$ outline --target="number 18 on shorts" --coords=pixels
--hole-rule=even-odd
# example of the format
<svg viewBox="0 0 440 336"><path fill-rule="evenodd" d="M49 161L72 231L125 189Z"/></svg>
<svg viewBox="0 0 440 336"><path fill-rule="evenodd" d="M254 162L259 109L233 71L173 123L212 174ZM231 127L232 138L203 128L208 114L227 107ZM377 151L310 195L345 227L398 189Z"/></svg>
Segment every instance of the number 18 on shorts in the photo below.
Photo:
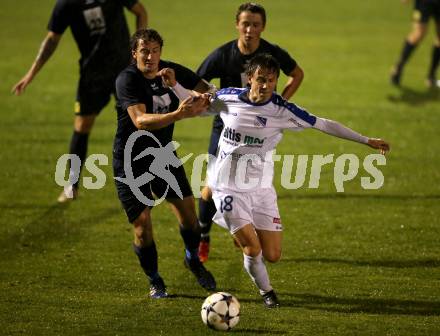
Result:
<svg viewBox="0 0 440 336"><path fill-rule="evenodd" d="M217 210L213 220L221 226L227 229L233 234L246 225L251 223L257 230L278 231L282 231L282 226L278 209L276 191L272 188L267 188L245 193L223 190L213 190L213 197Z"/></svg>

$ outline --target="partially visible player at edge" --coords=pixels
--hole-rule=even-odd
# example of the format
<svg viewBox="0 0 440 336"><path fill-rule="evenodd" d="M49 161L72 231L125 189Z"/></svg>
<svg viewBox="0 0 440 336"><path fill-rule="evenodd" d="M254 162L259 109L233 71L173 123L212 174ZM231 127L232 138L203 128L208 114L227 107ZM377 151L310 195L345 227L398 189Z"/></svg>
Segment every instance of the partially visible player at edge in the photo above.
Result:
<svg viewBox="0 0 440 336"><path fill-rule="evenodd" d="M176 85L176 77L185 88L205 93L209 88L209 84L187 68L173 62L161 60L163 41L158 32L152 29L141 29L132 36L131 43L132 63L119 74L116 81L118 126L114 141L113 160L113 167L118 196L124 208L129 222L133 224L134 241L133 247L142 268L150 282L150 298L163 298L168 296L165 284L159 273L158 262L158 255L153 234L153 227L151 213L153 204L144 203L124 181L126 174L125 164L129 164L135 177L144 176L149 171L156 174L155 178L139 187L140 192L150 200L154 199L153 194L160 198L165 197L178 222L181 236L185 246L184 263L196 277L200 285L209 291L216 288L215 279L199 260L198 253L200 235L193 194L182 164L175 153L171 157L159 158L158 149L164 154L164 147L169 148L173 137L174 123L182 119L197 116L207 107L202 99L189 99L179 104L179 98L168 88ZM137 139L130 152L126 153L127 141L138 130L148 130L156 139L149 136L143 136ZM161 169L164 176L171 175L170 179L166 180L159 178ZM179 185L177 189L172 188L171 178ZM146 149L150 151L150 155L143 155Z"/></svg>
<svg viewBox="0 0 440 336"><path fill-rule="evenodd" d="M258 288L266 307L274 308L279 306L279 301L271 285L264 261L275 263L281 258L282 223L277 204L277 196L273 184L274 165L272 154L281 139L284 130L299 131L308 128L313 128L330 135L365 144L385 154L390 147L386 141L363 136L337 122L318 117L308 113L305 109L287 101L275 92L280 70L279 64L273 56L266 54L259 54L249 61L246 72L250 88L228 88L217 91L216 95L209 108L209 112L219 114L224 123L224 131L219 143L219 153L214 162L210 162L208 172L209 182L217 210L213 221L229 230L242 249L245 269ZM248 139L261 139L251 143ZM241 167L242 162L247 165Z"/></svg>
<svg viewBox="0 0 440 336"><path fill-rule="evenodd" d="M434 43L432 48L431 61L430 67L426 79L426 84L428 88L432 88L439 87L439 83L436 74L440 59L440 0L415 0L414 6L412 30L405 39L399 59L392 69L391 78L391 83L396 86L400 86L403 70L405 65L414 51L425 36L428 30L428 25L430 17L433 17L435 22L436 32ZM402 0L402 2L408 2L408 0Z"/></svg>
<svg viewBox="0 0 440 336"><path fill-rule="evenodd" d="M215 78L220 78L220 88L235 87L245 87L248 81L244 72L246 65L252 57L260 53L268 53L274 56L279 62L282 70L287 77L287 82L281 94L283 98L287 100L296 92L304 77L303 71L294 59L283 49L261 38L266 25L266 13L264 7L256 3L244 3L238 7L235 20L237 30L239 35L238 39L229 42L214 50L203 62L197 71L198 75L209 81ZM210 239L209 234L212 224L212 218L216 211L209 187L204 187L199 202L199 219L202 232L199 254L200 259L203 263L208 259ZM213 156L217 155L218 142L223 128L223 123L220 116L214 118L208 153Z"/></svg>
<svg viewBox="0 0 440 336"><path fill-rule="evenodd" d="M136 0L108 0L104 1L68 0L57 0L48 25L48 32L42 44L35 60L23 78L13 87L12 92L20 96L50 58L56 49L65 31L69 26L81 55L80 62L80 76L77 88L77 93L75 107L74 128L70 143L69 153L77 155L81 161L81 168L86 158L89 135L92 129L96 117L107 104L114 93L114 82L118 74L129 62L129 40L130 36L124 13L124 6L135 15L137 29L147 27L147 13L143 5ZM77 198L79 182L67 186L60 195L57 200L62 203ZM72 169L69 175L71 180L75 175L79 177L80 172L76 172Z"/></svg>

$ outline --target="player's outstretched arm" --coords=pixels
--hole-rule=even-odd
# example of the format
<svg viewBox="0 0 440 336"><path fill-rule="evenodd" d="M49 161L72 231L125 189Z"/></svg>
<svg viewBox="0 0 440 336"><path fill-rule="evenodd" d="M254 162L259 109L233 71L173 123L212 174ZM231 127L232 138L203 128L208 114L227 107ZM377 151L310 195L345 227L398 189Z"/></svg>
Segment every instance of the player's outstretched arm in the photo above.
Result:
<svg viewBox="0 0 440 336"><path fill-rule="evenodd" d="M17 83L16 83L12 89L12 93L17 95L21 95L29 84L41 69L43 66L51 56L57 47L62 35L49 31L42 43L40 49L34 62L28 71L22 79Z"/></svg>
<svg viewBox="0 0 440 336"><path fill-rule="evenodd" d="M164 114L157 114L147 113L145 104L136 104L128 107L127 110L133 123L138 129L147 130L155 130L163 128L177 121L184 119L198 116L205 110L209 104L209 98L202 95L203 96L189 97L182 102L181 102L176 111Z"/></svg>
<svg viewBox="0 0 440 336"><path fill-rule="evenodd" d="M343 125L338 122L331 120L317 117L315 125L313 127L321 131L330 135L357 142L365 144L375 149L379 149L382 155L386 153L386 152L390 150L390 145L385 141L381 139L370 138L366 137Z"/></svg>
<svg viewBox="0 0 440 336"><path fill-rule="evenodd" d="M147 28L148 24L148 15L146 10L142 3L138 2L137 2L130 8L130 12L134 14L136 18L136 28L137 30L145 28Z"/></svg>
<svg viewBox="0 0 440 336"><path fill-rule="evenodd" d="M178 120L199 116L209 107L210 103L210 96L206 94L202 94L200 95L193 96L186 99L181 103L176 111Z"/></svg>

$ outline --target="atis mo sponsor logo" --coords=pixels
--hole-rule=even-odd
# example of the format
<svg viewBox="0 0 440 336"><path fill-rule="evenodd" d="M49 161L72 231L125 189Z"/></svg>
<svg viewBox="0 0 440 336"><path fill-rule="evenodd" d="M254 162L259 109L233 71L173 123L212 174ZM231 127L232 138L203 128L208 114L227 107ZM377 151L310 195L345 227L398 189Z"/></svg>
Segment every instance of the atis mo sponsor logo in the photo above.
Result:
<svg viewBox="0 0 440 336"><path fill-rule="evenodd" d="M263 145L265 140L265 138L260 138L244 134L244 138L241 133L230 127L226 127L223 131L223 136L227 142L239 143L243 139L244 144L249 145ZM264 119L266 118L262 118L260 119ZM264 124L265 126L265 121Z"/></svg>

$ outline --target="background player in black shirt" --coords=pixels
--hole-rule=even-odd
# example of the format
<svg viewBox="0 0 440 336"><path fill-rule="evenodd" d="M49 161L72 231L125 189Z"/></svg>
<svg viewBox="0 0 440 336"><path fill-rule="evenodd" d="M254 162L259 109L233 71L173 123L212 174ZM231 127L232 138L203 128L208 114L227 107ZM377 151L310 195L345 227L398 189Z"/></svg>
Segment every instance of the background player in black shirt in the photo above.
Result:
<svg viewBox="0 0 440 336"><path fill-rule="evenodd" d="M296 92L304 77L303 71L292 57L283 49L261 38L261 33L265 30L266 20L266 13L264 7L255 3L245 3L239 6L236 15L236 25L239 35L238 39L229 42L214 50L203 62L197 71L198 75L209 81L215 78L220 78L220 88L235 87L245 87L247 83L247 78L245 74L245 66L256 54L267 53L275 57L281 65L281 70L289 77L281 95L287 100ZM215 206L211 198L210 188L204 187L199 202L199 218L202 231L202 238L199 250L199 255L202 262L207 261L209 250L209 232L212 225L212 218L215 213ZM216 155L219 140L223 127L223 122L217 115L214 119L208 152L212 155Z"/></svg>
<svg viewBox="0 0 440 336"><path fill-rule="evenodd" d="M438 87L438 84L436 74L440 59L440 0L415 0L413 16L413 24L412 29L405 41L398 61L392 70L391 79L391 83L397 86L399 86L401 82L401 78L404 67L411 55L418 45L421 40L425 37L428 29L428 24L430 17L434 18L436 26L436 36L432 51L431 63L427 77L426 83L429 88ZM403 2L407 2L407 0L402 0Z"/></svg>
<svg viewBox="0 0 440 336"><path fill-rule="evenodd" d="M199 115L205 108L206 99L188 98L179 105L179 99L170 88L177 85L176 80L187 89L204 92L209 89L209 84L187 68L172 62L160 60L163 43L161 36L154 29L141 29L133 35L131 45L133 63L120 73L116 81L118 125L114 143L113 169L119 198L134 229L134 250L139 259L140 264L150 281L150 297L155 298L168 297L164 282L158 271L158 258L152 230L151 211L153 194L160 198L164 197L169 203L178 220L181 234L185 245L185 265L193 272L201 286L209 290L216 288L214 277L204 268L198 257L198 250L200 235L193 194L182 165L173 148L165 155L165 148L170 148L175 121ZM127 164L135 177L150 176L136 190L127 181ZM134 144L127 141L139 133L143 135L138 138ZM173 188L172 180L176 182L177 188ZM146 129L149 133L137 131ZM126 150L131 147L131 152Z"/></svg>
<svg viewBox="0 0 440 336"><path fill-rule="evenodd" d="M81 55L80 64L80 77L78 85L75 108L74 129L70 145L70 154L77 154L81 161L81 168L84 163L87 151L88 139L96 117L109 101L111 95L114 91L114 81L117 75L129 62L129 32L124 13L124 7L128 8L136 17L136 25L138 29L147 26L147 13L142 4L136 0L57 0L48 25L48 32L42 43L38 54L34 62L26 74L13 88L13 92L17 95L21 95L54 52L66 28L70 27ZM65 202L76 198L79 183L77 183L65 189L58 198L58 202Z"/></svg>

